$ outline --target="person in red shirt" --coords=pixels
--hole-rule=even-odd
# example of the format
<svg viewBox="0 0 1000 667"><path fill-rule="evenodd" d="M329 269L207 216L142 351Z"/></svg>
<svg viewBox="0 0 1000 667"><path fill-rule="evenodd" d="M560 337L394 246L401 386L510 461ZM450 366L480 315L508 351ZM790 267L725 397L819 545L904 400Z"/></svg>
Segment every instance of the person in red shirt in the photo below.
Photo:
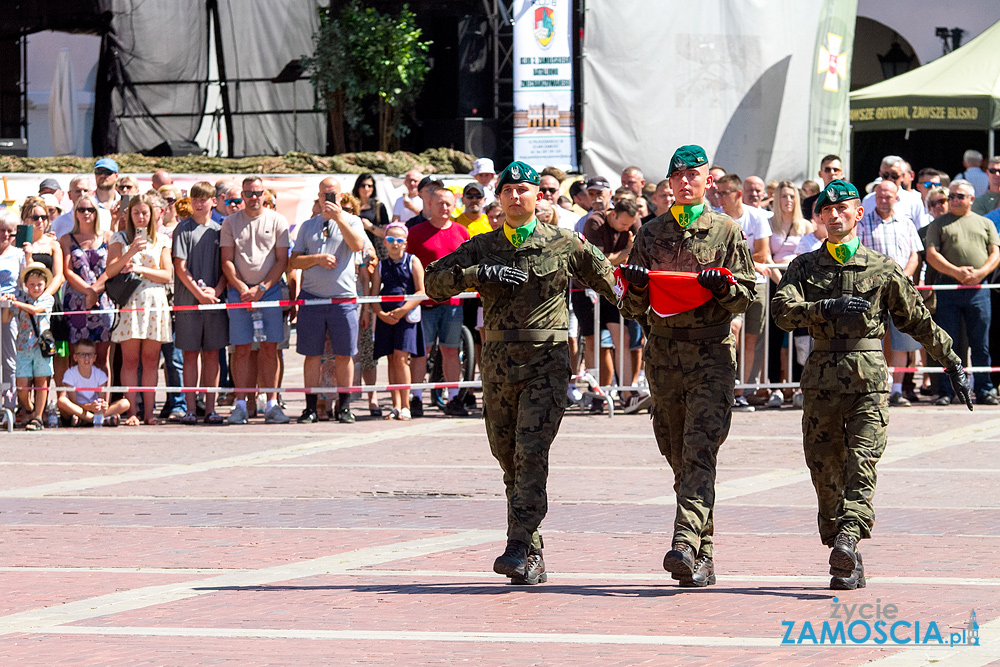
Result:
<svg viewBox="0 0 1000 667"><path fill-rule="evenodd" d="M470 238L466 228L451 218L455 205L455 194L447 188L441 188L432 194L429 211L424 211L428 219L410 229L407 245L408 251L418 258L423 266L451 253ZM462 308L458 299L452 299L443 303L422 301L421 315L424 339L428 354L436 339L441 350L444 382L457 382L460 378L459 349L463 319ZM457 398L458 389L449 389L449 400L444 409L445 413L452 416L468 416L468 412ZM413 357L411 361L412 378L415 383L423 382L426 374L426 357ZM410 403L411 417L418 417L423 415L422 390L414 389Z"/></svg>

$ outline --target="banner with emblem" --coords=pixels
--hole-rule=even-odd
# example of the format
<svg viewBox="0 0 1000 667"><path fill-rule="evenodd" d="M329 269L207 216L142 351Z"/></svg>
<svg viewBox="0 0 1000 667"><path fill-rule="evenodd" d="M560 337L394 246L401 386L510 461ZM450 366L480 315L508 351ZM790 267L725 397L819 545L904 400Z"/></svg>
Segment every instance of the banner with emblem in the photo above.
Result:
<svg viewBox="0 0 1000 667"><path fill-rule="evenodd" d="M575 128L573 105L572 0L517 0L514 5L514 63L513 67L514 143L514 159L524 161L539 170L549 165L567 169L577 169Z"/></svg>
<svg viewBox="0 0 1000 667"><path fill-rule="evenodd" d="M849 114L850 63L852 56L858 0L824 0L816 35L815 64L811 85L808 137L809 144L807 173L814 179L820 168L820 162L825 155L832 154L840 156L846 166L849 162L847 154L850 128L848 119Z"/></svg>

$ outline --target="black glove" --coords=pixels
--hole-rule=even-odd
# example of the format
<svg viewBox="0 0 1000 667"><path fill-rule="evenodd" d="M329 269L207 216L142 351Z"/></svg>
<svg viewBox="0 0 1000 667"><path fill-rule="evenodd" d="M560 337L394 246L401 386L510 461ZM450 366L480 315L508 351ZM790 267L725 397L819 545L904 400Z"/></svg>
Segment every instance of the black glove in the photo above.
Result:
<svg viewBox="0 0 1000 667"><path fill-rule="evenodd" d="M528 275L526 272L518 268L501 265L480 265L477 274L480 283L494 282L513 286L520 285L527 281Z"/></svg>
<svg viewBox="0 0 1000 667"><path fill-rule="evenodd" d="M965 403L970 411L974 410L970 387L966 373L961 364L947 368L946 371L950 379L955 394Z"/></svg>
<svg viewBox="0 0 1000 667"><path fill-rule="evenodd" d="M647 287L649 282L649 272L647 268L635 265L627 264L619 266L620 273L627 282L639 289Z"/></svg>
<svg viewBox="0 0 1000 667"><path fill-rule="evenodd" d="M867 300L860 297L848 296L835 299L826 299L821 302L821 312L826 319L848 314L857 314L867 312L871 307L871 303Z"/></svg>
<svg viewBox="0 0 1000 667"><path fill-rule="evenodd" d="M703 287L710 290L715 294L723 294L728 291L730 281L728 276L718 269L707 269L701 271L697 277L698 283Z"/></svg>

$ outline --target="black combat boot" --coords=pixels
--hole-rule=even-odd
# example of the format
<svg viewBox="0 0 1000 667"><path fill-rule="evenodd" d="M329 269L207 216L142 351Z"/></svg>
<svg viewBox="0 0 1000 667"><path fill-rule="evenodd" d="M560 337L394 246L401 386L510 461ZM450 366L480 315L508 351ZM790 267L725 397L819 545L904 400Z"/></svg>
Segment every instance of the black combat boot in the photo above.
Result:
<svg viewBox="0 0 1000 667"><path fill-rule="evenodd" d="M511 577L517 576L526 577L526 564L529 545L518 540L508 540L505 552L495 560L493 569L496 573Z"/></svg>
<svg viewBox="0 0 1000 667"><path fill-rule="evenodd" d="M840 576L834 575L831 579L829 588L833 590L852 590L866 587L866 582L862 558L860 552L855 552L857 564L855 568L850 572L849 576Z"/></svg>
<svg viewBox="0 0 1000 667"><path fill-rule="evenodd" d="M679 585L682 587L703 587L715 584L716 580L714 569L714 563L712 559L706 556L699 556L695 562L692 576L688 577L673 577L679 579Z"/></svg>
<svg viewBox="0 0 1000 667"><path fill-rule="evenodd" d="M692 546L686 543L677 541L673 543L672 549L665 554L663 561L663 566L666 571L671 572L675 579L691 579L694 573L696 555Z"/></svg>
<svg viewBox="0 0 1000 667"><path fill-rule="evenodd" d="M847 577L854 571L857 566L856 549L856 541L852 537L842 532L837 535L829 558L830 570L831 575L843 577Z"/></svg>
<svg viewBox="0 0 1000 667"><path fill-rule="evenodd" d="M540 583L545 583L547 580L547 575L541 549L531 546L528 550L525 568L525 576L515 575L511 576L511 584L518 585L532 585Z"/></svg>

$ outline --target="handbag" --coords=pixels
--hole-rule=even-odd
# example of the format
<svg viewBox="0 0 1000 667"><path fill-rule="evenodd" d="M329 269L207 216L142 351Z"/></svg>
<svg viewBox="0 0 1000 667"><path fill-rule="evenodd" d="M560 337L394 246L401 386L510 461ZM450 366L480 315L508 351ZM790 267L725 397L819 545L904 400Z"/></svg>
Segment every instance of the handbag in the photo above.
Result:
<svg viewBox="0 0 1000 667"><path fill-rule="evenodd" d="M34 315L29 315L33 330L38 340L40 353L45 357L53 357L56 353L56 340L50 329L40 332L36 321Z"/></svg>
<svg viewBox="0 0 1000 667"><path fill-rule="evenodd" d="M132 272L120 273L105 282L105 292L115 305L120 308L123 308L139 286L142 281L138 274Z"/></svg>
<svg viewBox="0 0 1000 667"><path fill-rule="evenodd" d="M55 314L62 313L64 309L61 298L56 298L53 305L52 312L54 316L50 321L50 325L49 329L56 341L64 341L68 342L70 339L70 325L68 316ZM61 289L56 296L60 295Z"/></svg>

